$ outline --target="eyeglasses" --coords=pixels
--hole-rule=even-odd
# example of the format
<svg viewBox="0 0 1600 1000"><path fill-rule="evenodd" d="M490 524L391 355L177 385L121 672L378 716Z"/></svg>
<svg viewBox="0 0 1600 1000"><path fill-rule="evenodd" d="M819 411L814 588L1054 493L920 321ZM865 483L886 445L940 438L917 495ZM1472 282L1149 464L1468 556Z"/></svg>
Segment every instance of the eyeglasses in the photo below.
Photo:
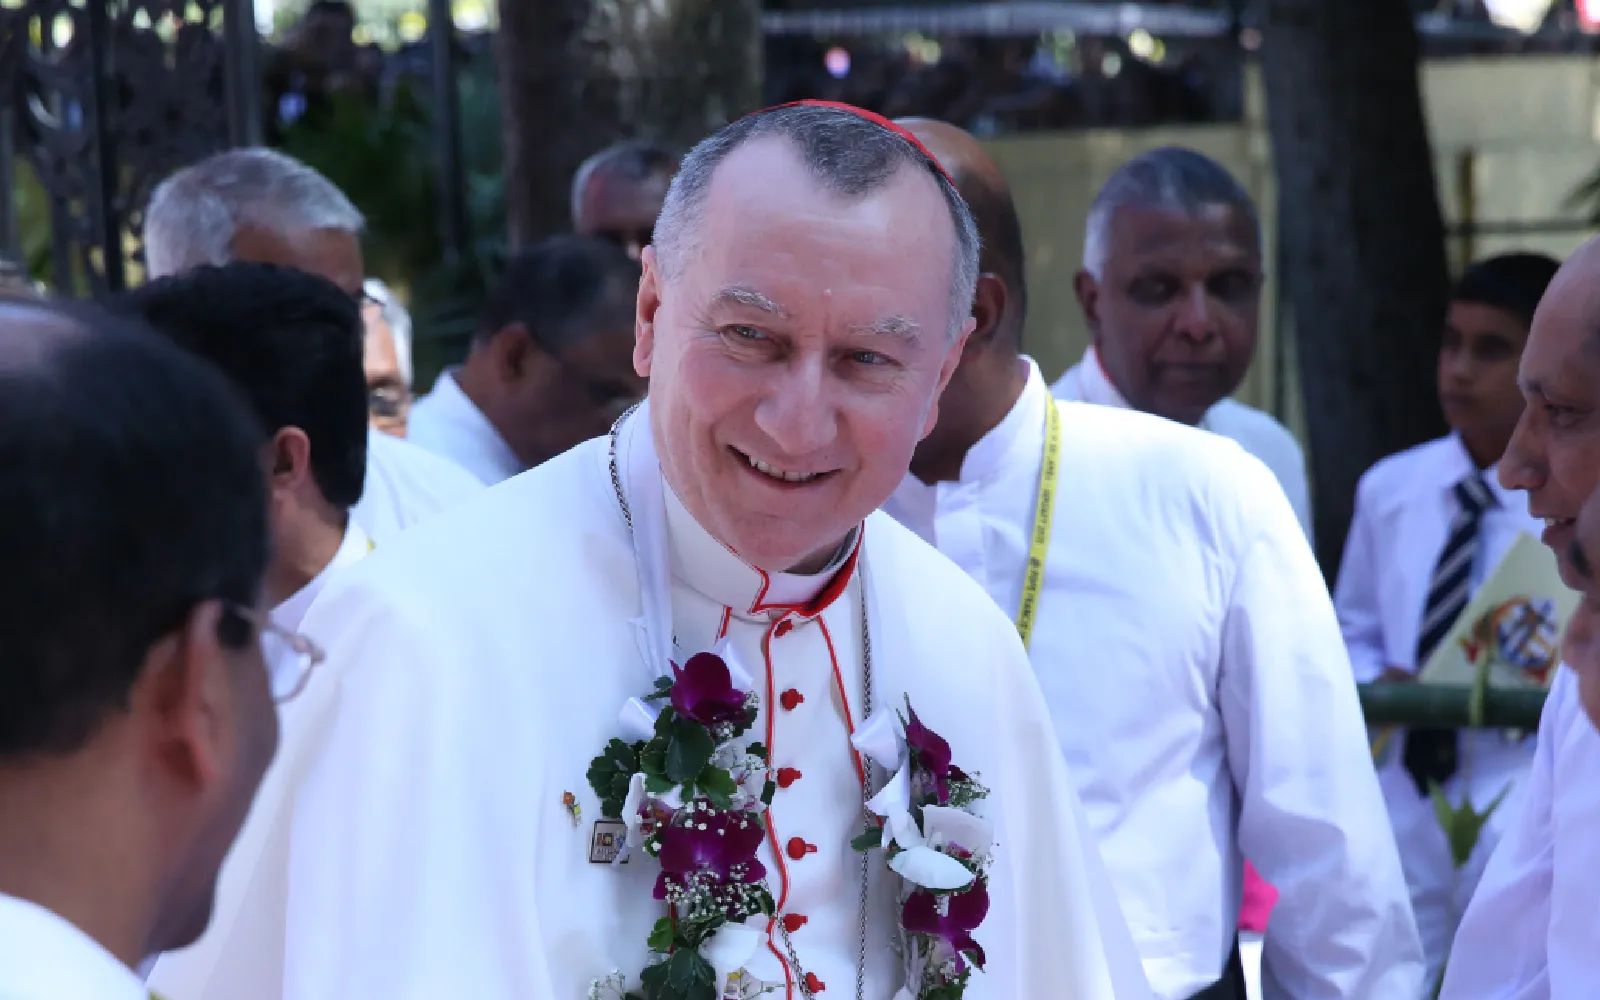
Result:
<svg viewBox="0 0 1600 1000"><path fill-rule="evenodd" d="M230 611L256 628L268 676L270 693L275 703L282 704L292 700L304 691L313 668L325 660L325 652L306 636L286 630L272 622L270 618L252 609L235 606Z"/></svg>
<svg viewBox="0 0 1600 1000"><path fill-rule="evenodd" d="M402 384L391 381L383 381L369 384L367 392L369 414L374 418L394 420L406 416L414 401L412 394L409 389Z"/></svg>

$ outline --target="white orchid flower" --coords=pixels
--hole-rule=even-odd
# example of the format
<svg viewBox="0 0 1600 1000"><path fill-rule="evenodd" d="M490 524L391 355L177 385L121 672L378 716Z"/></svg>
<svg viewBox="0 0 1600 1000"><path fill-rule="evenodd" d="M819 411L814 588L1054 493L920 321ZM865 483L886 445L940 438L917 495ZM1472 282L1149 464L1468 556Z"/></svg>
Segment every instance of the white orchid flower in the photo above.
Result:
<svg viewBox="0 0 1600 1000"><path fill-rule="evenodd" d="M882 847L887 848L892 840L904 847L921 846L922 840L914 819L910 812L910 781L909 766L902 766L891 778L866 804L867 809L884 820Z"/></svg>
<svg viewBox="0 0 1600 1000"><path fill-rule="evenodd" d="M626 845L629 850L635 850L642 846L644 840L643 823L645 818L644 811L648 801L648 796L645 786L645 777L643 773L636 772L631 776L628 795L623 806L622 817L626 825Z"/></svg>
<svg viewBox="0 0 1600 1000"><path fill-rule="evenodd" d="M935 890L953 890L963 888L970 884L976 876L962 863L949 855L926 846L916 846L900 851L889 861L889 868L907 881L916 885Z"/></svg>
<svg viewBox="0 0 1600 1000"><path fill-rule="evenodd" d="M898 771L906 762L906 752L903 734L897 713L891 709L879 708L870 714L856 730L850 739L857 751L888 771Z"/></svg>
<svg viewBox="0 0 1600 1000"><path fill-rule="evenodd" d="M977 856L987 855L993 844L993 827L987 820L960 809L941 806L924 806L922 814L922 833L927 845L935 849L941 849L954 844Z"/></svg>
<svg viewBox="0 0 1600 1000"><path fill-rule="evenodd" d="M762 934L755 929L744 924L729 923L722 926L701 944L698 950L702 958L714 968L715 980L719 997L725 989L729 977L743 968L757 950Z"/></svg>

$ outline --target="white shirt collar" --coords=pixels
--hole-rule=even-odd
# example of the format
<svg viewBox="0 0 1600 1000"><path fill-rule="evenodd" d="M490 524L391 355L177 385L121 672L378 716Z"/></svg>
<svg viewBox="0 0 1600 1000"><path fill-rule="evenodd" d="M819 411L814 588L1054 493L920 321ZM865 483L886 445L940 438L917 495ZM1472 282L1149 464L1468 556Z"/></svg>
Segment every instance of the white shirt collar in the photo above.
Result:
<svg viewBox="0 0 1600 1000"><path fill-rule="evenodd" d="M435 420L454 429L449 456L487 485L493 485L522 473L524 466L492 422L462 390L455 376L453 368L440 373L431 392L415 405L412 416L414 422L419 409L423 411L425 420ZM428 439L425 446L434 447L436 443ZM425 434L413 434L420 442Z"/></svg>
<svg viewBox="0 0 1600 1000"><path fill-rule="evenodd" d="M1018 362L1027 368L1027 381L1013 406L1003 419L970 448L962 463L960 475L961 482L978 482L1008 468L1013 461L1039 461L1044 431L1045 409L1051 399L1049 388L1044 381L1037 365L1031 358L1024 356Z"/></svg>
<svg viewBox="0 0 1600 1000"><path fill-rule="evenodd" d="M1099 358L1096 348L1091 344L1087 349L1078 370L1080 397L1083 402L1125 409L1134 409L1112 382ZM1198 425L1202 429L1211 430L1210 421L1216 407L1212 406L1202 417Z"/></svg>
<svg viewBox="0 0 1600 1000"><path fill-rule="evenodd" d="M0 997L11 1000L145 1000L149 996L141 980L97 942L70 923L45 908L18 898L0 894Z"/></svg>
<svg viewBox="0 0 1600 1000"><path fill-rule="evenodd" d="M663 482L671 573L695 591L731 609L735 615L748 618L776 612L793 611L810 618L820 613L847 585L855 567L860 535L859 527L828 567L814 574L768 573L752 566L704 529L695 519L669 485Z"/></svg>
<svg viewBox="0 0 1600 1000"><path fill-rule="evenodd" d="M371 550L372 545L364 530L357 524L354 518L350 518L341 544L331 561L310 581L298 591L274 608L271 614L272 620L278 627L290 632L298 632L307 612L332 575L362 558Z"/></svg>
<svg viewBox="0 0 1600 1000"><path fill-rule="evenodd" d="M1478 470L1459 435L1453 430L1448 437L1453 446L1447 453L1448 457L1442 471L1443 475L1438 485L1444 493L1452 493L1456 484ZM1481 470L1481 476L1501 509L1515 510L1519 502L1513 498L1514 491L1509 491L1500 485L1496 464Z"/></svg>

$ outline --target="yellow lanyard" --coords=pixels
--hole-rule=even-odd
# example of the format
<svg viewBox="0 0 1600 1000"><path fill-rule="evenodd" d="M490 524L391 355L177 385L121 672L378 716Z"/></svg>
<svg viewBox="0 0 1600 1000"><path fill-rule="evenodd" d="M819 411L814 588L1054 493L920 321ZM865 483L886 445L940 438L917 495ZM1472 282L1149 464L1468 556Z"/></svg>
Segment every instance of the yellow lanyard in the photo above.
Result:
<svg viewBox="0 0 1600 1000"><path fill-rule="evenodd" d="M1059 457L1061 437L1061 415L1054 399L1047 401L1046 434L1034 519L1020 605L1016 620L1017 628L1025 648L1029 647L1034 627L1053 521L1053 512L1059 469Z"/></svg>

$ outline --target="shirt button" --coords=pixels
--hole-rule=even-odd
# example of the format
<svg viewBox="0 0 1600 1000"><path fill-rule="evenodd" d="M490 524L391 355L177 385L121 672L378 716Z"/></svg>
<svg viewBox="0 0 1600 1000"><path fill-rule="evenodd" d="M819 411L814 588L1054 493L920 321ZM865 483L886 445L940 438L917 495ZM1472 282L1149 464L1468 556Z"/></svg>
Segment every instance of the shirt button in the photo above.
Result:
<svg viewBox="0 0 1600 1000"><path fill-rule="evenodd" d="M818 978L814 973L809 972L805 974L804 978L807 989L813 994L825 991L826 987L825 983Z"/></svg>
<svg viewBox="0 0 1600 1000"><path fill-rule="evenodd" d="M783 925L786 932L790 934L796 933L800 929L808 923L808 917L800 914L786 914L783 919Z"/></svg>
<svg viewBox="0 0 1600 1000"><path fill-rule="evenodd" d="M774 636L780 638L784 636L793 629L793 623L787 618L778 622L774 630Z"/></svg>
<svg viewBox="0 0 1600 1000"><path fill-rule="evenodd" d="M780 696L780 705L787 711L792 711L800 704L804 702L804 696L798 690L791 688L782 692Z"/></svg>
<svg viewBox="0 0 1600 1000"><path fill-rule="evenodd" d="M801 837L795 837L788 840L786 851L791 860L800 861L809 854L818 852L817 846L806 842Z"/></svg>
<svg viewBox="0 0 1600 1000"><path fill-rule="evenodd" d="M785 767L781 768L777 771L776 779L777 783L780 788L787 788L802 777L802 772L798 769Z"/></svg>

